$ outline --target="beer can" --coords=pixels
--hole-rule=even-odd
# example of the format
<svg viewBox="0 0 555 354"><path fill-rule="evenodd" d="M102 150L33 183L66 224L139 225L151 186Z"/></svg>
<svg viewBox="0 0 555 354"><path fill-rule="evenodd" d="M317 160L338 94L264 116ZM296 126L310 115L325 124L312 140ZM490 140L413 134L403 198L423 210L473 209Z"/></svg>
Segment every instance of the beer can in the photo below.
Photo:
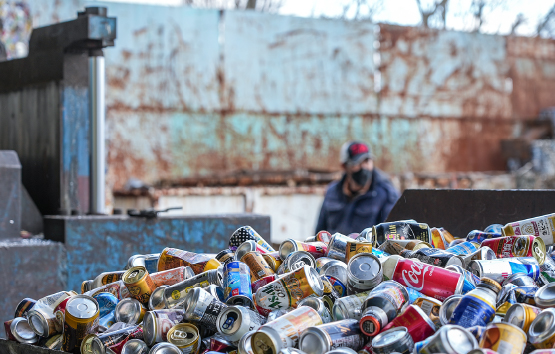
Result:
<svg viewBox="0 0 555 354"><path fill-rule="evenodd" d="M113 311L101 317L99 317L98 324L98 332L104 332L116 322L115 317L115 311Z"/></svg>
<svg viewBox="0 0 555 354"><path fill-rule="evenodd" d="M224 302L229 305L240 305L253 308L254 306L252 296L250 269L246 264L242 262L235 261L227 264L224 268L223 284L224 290Z"/></svg>
<svg viewBox="0 0 555 354"><path fill-rule="evenodd" d="M414 348L414 342L406 327L395 327L380 333L372 339L372 348L374 354L389 354L393 352L404 354L411 354Z"/></svg>
<svg viewBox="0 0 555 354"><path fill-rule="evenodd" d="M328 231L322 230L323 231L319 231L315 236L315 239L318 241L323 242L327 244L331 241L332 235Z"/></svg>
<svg viewBox="0 0 555 354"><path fill-rule="evenodd" d="M197 354L199 350L200 344L200 339L199 332L196 326L186 323L179 323L174 326L168 331L167 336L167 341L180 349L181 353L186 354Z"/></svg>
<svg viewBox="0 0 555 354"><path fill-rule="evenodd" d="M39 337L32 329L29 324L26 318L21 317L17 317L5 323L5 328L6 334L8 339L14 340L20 343L31 344L37 343L39 341Z"/></svg>
<svg viewBox="0 0 555 354"><path fill-rule="evenodd" d="M125 268L126 270L133 267L138 266L144 266L150 274L157 272L157 265L161 254L159 252L155 254L151 254L141 255L139 254L131 256L128 260L128 262Z"/></svg>
<svg viewBox="0 0 555 354"><path fill-rule="evenodd" d="M275 273L268 264L259 252L249 252L242 257L240 261L246 264L250 270L251 277L251 281L254 282L268 276L274 275Z"/></svg>
<svg viewBox="0 0 555 354"><path fill-rule="evenodd" d="M263 286L268 284L277 279L278 279L278 276L276 275L271 275L258 280L252 283L251 287L252 289L253 294L255 294L258 289Z"/></svg>
<svg viewBox="0 0 555 354"><path fill-rule="evenodd" d="M312 242L308 243L306 242L302 242L292 239L287 239L281 243L279 250L279 254L281 259L286 259L288 255L296 251L304 251L310 253L315 259L326 256L327 251L327 244L323 242Z"/></svg>
<svg viewBox="0 0 555 354"><path fill-rule="evenodd" d="M321 277L324 282L324 278L328 280L327 281L335 291L337 294L337 298L345 296L347 293L347 289L345 285L335 278L330 276L325 275ZM329 293L325 291L324 293L325 295Z"/></svg>
<svg viewBox="0 0 555 354"><path fill-rule="evenodd" d="M490 232L486 232L478 230L473 230L467 235L466 240L472 242L481 243L485 240L489 239L493 239L502 237L504 236L500 233Z"/></svg>
<svg viewBox="0 0 555 354"><path fill-rule="evenodd" d="M163 343L158 343L152 347L149 353L150 354L182 354L182 351L176 346L170 343L166 342L161 342Z"/></svg>
<svg viewBox="0 0 555 354"><path fill-rule="evenodd" d="M347 273L348 277L347 282L347 293L350 295L363 291L372 289L378 285L383 279L383 268L378 258L372 254L364 253L359 253L352 257L347 266Z"/></svg>
<svg viewBox="0 0 555 354"><path fill-rule="evenodd" d="M264 249L268 252L275 252L272 246L257 233L252 227L248 226L244 226L239 228L231 235L229 243L229 249L234 250L244 242L248 240L253 240Z"/></svg>
<svg viewBox="0 0 555 354"><path fill-rule="evenodd" d="M325 258L321 258L317 260L316 266L320 275L325 275L336 279L340 281L343 285L347 284L347 277L348 279L347 270L347 265L343 262L334 259L326 258L330 261L321 262L317 262Z"/></svg>
<svg viewBox="0 0 555 354"><path fill-rule="evenodd" d="M332 315L335 321L346 319L353 319L360 320L362 315L361 308L362 305L370 293L370 291L366 291L341 298L335 301L332 310Z"/></svg>
<svg viewBox="0 0 555 354"><path fill-rule="evenodd" d="M376 247L382 244L386 239L395 240L415 239L430 243L431 241L431 230L427 224L407 221L397 221L395 222L386 222L373 226L372 236L373 234L373 242Z"/></svg>
<svg viewBox="0 0 555 354"><path fill-rule="evenodd" d="M303 251L295 251L286 258L278 269L277 274L282 275L290 272L295 270L304 265L307 265L311 267L316 268L316 262L313 256L307 252Z"/></svg>
<svg viewBox="0 0 555 354"><path fill-rule="evenodd" d="M199 274L206 271L218 268L221 264L220 262L204 254L199 254L178 249L172 248L165 248L158 259L157 268L158 272L182 266L188 266L192 268L195 274Z"/></svg>
<svg viewBox="0 0 555 354"><path fill-rule="evenodd" d="M478 348L478 344L474 336L469 331L462 327L454 325L443 325L436 333L436 334L429 338L420 350L419 354L434 354L438 353L457 354L462 354L467 353L473 349Z"/></svg>
<svg viewBox="0 0 555 354"><path fill-rule="evenodd" d="M235 250L234 261L240 261L241 258L246 254L252 252L257 252L261 254L264 254L268 252L265 248L262 247L254 241L252 240L248 240L243 243Z"/></svg>
<svg viewBox="0 0 555 354"><path fill-rule="evenodd" d="M365 343L365 337L361 332L358 325L358 321L351 319L347 319L331 323L324 324L313 327L308 327L301 335L299 341L299 349L308 354L323 354L338 348L347 347L357 351L361 349Z"/></svg>
<svg viewBox="0 0 555 354"><path fill-rule="evenodd" d="M536 306L540 308L546 308L555 306L555 283L551 283L542 287L537 290L534 296L534 301Z"/></svg>
<svg viewBox="0 0 555 354"><path fill-rule="evenodd" d="M540 237L526 235L524 236L509 236L493 239L487 239L482 242L482 246L490 247L495 253L498 258L525 257L534 257L537 261L539 265L543 264L546 256L546 248L544 242Z"/></svg>
<svg viewBox="0 0 555 354"><path fill-rule="evenodd" d="M532 305L516 303L512 305L507 312L503 319L503 322L509 323L514 325L522 329L527 334L530 326L533 321L542 310Z"/></svg>
<svg viewBox="0 0 555 354"><path fill-rule="evenodd" d="M143 340L137 339L131 339L126 342L122 348L121 354L147 354L149 353L149 349L145 342ZM85 353L80 353L83 354Z"/></svg>
<svg viewBox="0 0 555 354"><path fill-rule="evenodd" d="M540 349L550 349L555 347L555 308L548 308L543 310L540 314L538 314L531 324L528 333L528 340L535 348Z"/></svg>
<svg viewBox="0 0 555 354"><path fill-rule="evenodd" d="M24 298L24 299L20 301L16 307L15 311L14 318L21 317L27 318L27 313L32 309L37 302L36 300L29 298Z"/></svg>
<svg viewBox="0 0 555 354"><path fill-rule="evenodd" d="M284 315L273 321L267 323L261 327L252 335L251 342L251 346L255 354L277 353L283 348L296 347L300 336L306 328L323 324L317 311L310 307L306 306L302 306Z"/></svg>
<svg viewBox="0 0 555 354"><path fill-rule="evenodd" d="M427 297L418 297L413 305L420 307L425 314L431 319L437 330L442 325L439 317L439 313L442 302L436 299L431 298Z"/></svg>
<svg viewBox="0 0 555 354"><path fill-rule="evenodd" d="M309 296L314 295L318 297L323 295L323 283L315 269L306 265L258 289L255 296L257 306L263 309L270 310L293 307L297 307L297 303L301 300Z"/></svg>
<svg viewBox="0 0 555 354"><path fill-rule="evenodd" d="M68 352L80 347L82 341L87 334L94 333L98 325L99 313L99 305L95 299L86 295L75 295L67 302L64 316L63 337L62 350Z"/></svg>
<svg viewBox="0 0 555 354"><path fill-rule="evenodd" d="M527 339L526 333L521 328L509 323L501 322L503 323L492 323L488 324L480 342L480 348L492 349L500 354L522 354L526 345Z"/></svg>
<svg viewBox="0 0 555 354"><path fill-rule="evenodd" d="M86 292L84 294L92 297L100 293L107 292L111 293L116 296L119 300L131 297L129 291L122 280L116 282L99 287Z"/></svg>
<svg viewBox="0 0 555 354"><path fill-rule="evenodd" d="M373 250L372 243L370 242L366 242L348 241L346 247L345 262L348 263L353 256L360 253L369 253L371 254Z"/></svg>
<svg viewBox="0 0 555 354"><path fill-rule="evenodd" d="M347 246L347 242L353 241L352 239L340 233L335 233L332 237L329 243L327 252L326 257L334 259L345 262L345 258Z"/></svg>
<svg viewBox="0 0 555 354"><path fill-rule="evenodd" d="M500 224L492 224L488 226L484 229L484 232L497 233L501 233L504 225Z"/></svg>
<svg viewBox="0 0 555 354"><path fill-rule="evenodd" d="M116 296L110 293L101 293L94 296L93 297L97 302L99 306L99 318L100 318L113 311L114 311L119 301Z"/></svg>
<svg viewBox="0 0 555 354"><path fill-rule="evenodd" d="M472 242L467 241L460 243L452 247L447 248L446 251L453 254L461 256L467 256L474 253L475 252L480 248L480 244L475 242Z"/></svg>
<svg viewBox="0 0 555 354"><path fill-rule="evenodd" d="M524 264L521 262L521 258L503 258L505 259L485 260L481 260L471 261L467 269L480 278L485 277L489 278L501 283L509 276L516 273L523 273L535 280L539 279L540 269L538 264Z"/></svg>
<svg viewBox="0 0 555 354"><path fill-rule="evenodd" d="M497 257L492 249L486 246L482 246L477 250L469 255L463 256L462 257L464 263L463 267L467 269L471 261L476 260L493 260L497 259Z"/></svg>
<svg viewBox="0 0 555 354"><path fill-rule="evenodd" d="M147 311L143 321L143 335L145 343L149 346L162 342L167 341L167 335L170 329L184 320L184 311L180 309L166 309L164 310Z"/></svg>
<svg viewBox="0 0 555 354"><path fill-rule="evenodd" d="M122 279L124 283L132 297L136 299L140 302L147 305L152 293L156 288L156 287L149 274L145 267L137 266L139 267L134 267L127 270Z"/></svg>
<svg viewBox="0 0 555 354"><path fill-rule="evenodd" d="M232 261L234 261L234 252L230 249L224 249L217 254L215 258L217 260L223 265L224 265Z"/></svg>
<svg viewBox="0 0 555 354"><path fill-rule="evenodd" d="M430 229L431 237L431 242L430 242L434 248L444 250L448 248L451 241L448 240L442 231L443 230L434 227Z"/></svg>
<svg viewBox="0 0 555 354"><path fill-rule="evenodd" d="M185 319L191 321L200 327L205 327L214 332L217 332L216 322L217 324L217 319L221 312L227 308L228 306L201 288L195 288L187 294L183 306L185 312L184 315Z"/></svg>
<svg viewBox="0 0 555 354"><path fill-rule="evenodd" d="M481 278L480 285L486 287L495 293L493 300L484 299L480 294L472 293L463 296L453 311L448 323L463 326L461 327L468 328L474 326L485 326L494 318L496 310L495 305L495 299L501 288L500 284L488 278Z"/></svg>
<svg viewBox="0 0 555 354"><path fill-rule="evenodd" d="M122 280L123 274L127 271L123 270L125 271L118 271L104 272L99 275L92 281L91 285L90 285L92 289L105 285L121 280ZM83 289L83 283L82 285L82 291Z"/></svg>
<svg viewBox="0 0 555 354"><path fill-rule="evenodd" d="M263 257L274 272L276 272L283 262L283 261L279 256L279 252L272 252L270 253L262 254Z"/></svg>
<svg viewBox="0 0 555 354"><path fill-rule="evenodd" d="M248 332L244 335L241 338L238 344L238 354L254 354L254 352L252 349L251 342L252 336L256 331L253 330Z"/></svg>
<svg viewBox="0 0 555 354"><path fill-rule="evenodd" d="M154 291L150 297L148 307L152 310L156 309L173 308L182 304L188 292L194 288L199 287L206 288L213 284L213 285L222 286L223 275L219 269L212 269L199 274L193 277L171 286L161 286Z"/></svg>
<svg viewBox="0 0 555 354"><path fill-rule="evenodd" d="M93 289L92 284L93 284L93 280L86 280L82 282L81 287L81 294L83 294Z"/></svg>
<svg viewBox="0 0 555 354"><path fill-rule="evenodd" d="M501 229L504 236L523 235L533 235L542 238L545 245L550 245L554 244L555 228L554 222L555 220L555 214L544 215L507 224Z"/></svg>
<svg viewBox="0 0 555 354"><path fill-rule="evenodd" d="M140 326L129 326L131 327L126 327L116 330L107 332L94 337L91 344L92 354L105 354L120 353L127 342L132 339L142 339L144 335L143 328Z"/></svg>
<svg viewBox="0 0 555 354"><path fill-rule="evenodd" d="M444 268L451 265L463 266L463 261L461 257L452 253L448 252L444 250L432 248L423 248L415 251L405 250L401 251L400 255L407 258L417 259L424 263Z"/></svg>
<svg viewBox="0 0 555 354"><path fill-rule="evenodd" d="M122 322L127 323L132 325L140 323L143 319L144 315L146 314L147 310L144 305L137 300L133 298L128 298L120 301L116 306L115 311L114 309L116 322Z"/></svg>
<svg viewBox="0 0 555 354"><path fill-rule="evenodd" d="M383 328L383 331L398 327L405 327L415 342L418 342L431 336L435 333L436 329L435 325L419 306L409 305L405 307L404 311L395 318Z"/></svg>
<svg viewBox="0 0 555 354"><path fill-rule="evenodd" d="M316 310L322 319L323 324L329 323L334 321L333 320L330 312L322 299L315 297L307 297L299 302L297 306L307 306L311 307Z"/></svg>
<svg viewBox="0 0 555 354"><path fill-rule="evenodd" d="M360 322L360 328L363 333L368 336L374 336L378 334L387 323L393 319L408 302L409 295L405 287L394 281L384 281L371 291L371 292L361 307L362 315Z"/></svg>
<svg viewBox="0 0 555 354"><path fill-rule="evenodd" d="M225 336L226 339L233 343L238 343L239 341L247 332L256 330L262 326L266 321L262 316L250 309L242 306L229 306L220 313L217 319L216 324L219 333Z"/></svg>
<svg viewBox="0 0 555 354"><path fill-rule="evenodd" d="M445 299L440 307L439 314L440 321L442 325L447 325L449 322L453 313L453 312L458 305L463 296L458 294L449 297Z"/></svg>
<svg viewBox="0 0 555 354"><path fill-rule="evenodd" d="M155 285L156 289L157 288L164 285L169 286L179 283L187 279L194 277L195 275L191 268L187 266L182 266L175 268L166 270L161 272L149 273L150 276Z"/></svg>

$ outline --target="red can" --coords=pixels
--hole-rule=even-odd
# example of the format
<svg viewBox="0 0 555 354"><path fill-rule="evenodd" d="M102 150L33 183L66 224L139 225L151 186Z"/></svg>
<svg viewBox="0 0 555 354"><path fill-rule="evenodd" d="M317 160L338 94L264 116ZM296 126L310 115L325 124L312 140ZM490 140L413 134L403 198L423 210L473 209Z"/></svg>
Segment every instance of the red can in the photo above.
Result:
<svg viewBox="0 0 555 354"><path fill-rule="evenodd" d="M410 259L400 259L396 265L393 274L392 279L405 286L411 287L425 295L435 298L442 301L448 297L455 294L460 294L462 290L464 276L458 273Z"/></svg>
<svg viewBox="0 0 555 354"><path fill-rule="evenodd" d="M498 258L527 257L534 257L540 265L545 261L546 253L546 248L543 240L539 237L528 235L524 235L520 236L508 236L497 238L484 240L481 244L482 247L486 246L492 249Z"/></svg>
<svg viewBox="0 0 555 354"><path fill-rule="evenodd" d="M17 341L17 339L13 335L11 329L11 325L14 319L11 319L11 320L4 322L6 337L9 340L18 342Z"/></svg>
<svg viewBox="0 0 555 354"><path fill-rule="evenodd" d="M328 245L323 242L303 242L292 239L288 239L280 244L279 253L281 259L285 260L288 255L296 251L305 251L309 253L316 259L321 257L325 257L327 253Z"/></svg>
<svg viewBox="0 0 555 354"><path fill-rule="evenodd" d="M170 286L178 283L184 281L186 277L185 269L184 265L179 267L170 269L150 274L150 276L154 283L157 288L163 285Z"/></svg>
<svg viewBox="0 0 555 354"><path fill-rule="evenodd" d="M273 274L260 279L255 282L251 284L252 293L255 294L258 289L263 286L266 285L275 280L278 278L277 275Z"/></svg>
<svg viewBox="0 0 555 354"><path fill-rule="evenodd" d="M323 230L321 231L320 231L316 234L315 239L318 241L323 242L327 244L331 241L332 235L332 234L327 231Z"/></svg>

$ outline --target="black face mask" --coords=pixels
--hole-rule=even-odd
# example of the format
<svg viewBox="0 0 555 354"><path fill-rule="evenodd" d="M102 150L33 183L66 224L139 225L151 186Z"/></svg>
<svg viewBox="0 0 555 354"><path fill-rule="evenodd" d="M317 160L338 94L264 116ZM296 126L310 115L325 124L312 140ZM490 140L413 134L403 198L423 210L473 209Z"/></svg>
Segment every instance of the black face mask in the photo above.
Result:
<svg viewBox="0 0 555 354"><path fill-rule="evenodd" d="M360 170L351 174L351 179L355 182L360 186L365 186L367 182L371 179L372 175L372 171L364 168L361 168Z"/></svg>

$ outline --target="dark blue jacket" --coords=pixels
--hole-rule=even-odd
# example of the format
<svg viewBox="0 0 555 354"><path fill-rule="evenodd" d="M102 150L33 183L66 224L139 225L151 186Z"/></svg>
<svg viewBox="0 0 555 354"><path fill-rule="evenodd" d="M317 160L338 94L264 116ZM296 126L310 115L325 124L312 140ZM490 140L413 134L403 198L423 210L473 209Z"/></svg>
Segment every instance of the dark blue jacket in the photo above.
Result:
<svg viewBox="0 0 555 354"><path fill-rule="evenodd" d="M333 234L339 232L346 235L352 233L359 233L364 229L380 223L384 221L398 199L399 194L387 176L382 172L374 168L372 175L372 181L369 189L365 194L358 196L351 200L343 193L343 184L346 177L345 174L341 180L331 183L326 192L315 231L326 230Z"/></svg>

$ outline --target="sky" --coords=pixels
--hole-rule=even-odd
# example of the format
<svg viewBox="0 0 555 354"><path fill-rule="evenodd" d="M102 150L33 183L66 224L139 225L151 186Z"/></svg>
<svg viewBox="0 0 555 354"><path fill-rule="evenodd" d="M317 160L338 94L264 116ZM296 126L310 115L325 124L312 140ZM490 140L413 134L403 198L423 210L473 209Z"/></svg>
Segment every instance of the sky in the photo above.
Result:
<svg viewBox="0 0 555 354"><path fill-rule="evenodd" d="M526 18L525 23L518 28L516 33L520 35L535 35L537 23L555 4L555 0L485 0L494 6L488 6L484 9L485 19L481 32L495 34L508 34L513 23L520 13ZM283 4L278 13L284 15L290 15L304 17L342 17L343 7L347 2L352 2L356 0L282 0ZM416 0L369 0L373 1L381 1L382 5L374 17L374 22L396 24L408 26L418 26L420 22L420 16L417 5ZM467 31L472 30L475 23L468 9L471 8L472 0L450 0L447 15L447 29ZM154 4L176 6L181 4L183 0L111 0L116 1ZM436 0L421 0L424 6L431 6ZM347 18L352 17L352 12L347 14Z"/></svg>

